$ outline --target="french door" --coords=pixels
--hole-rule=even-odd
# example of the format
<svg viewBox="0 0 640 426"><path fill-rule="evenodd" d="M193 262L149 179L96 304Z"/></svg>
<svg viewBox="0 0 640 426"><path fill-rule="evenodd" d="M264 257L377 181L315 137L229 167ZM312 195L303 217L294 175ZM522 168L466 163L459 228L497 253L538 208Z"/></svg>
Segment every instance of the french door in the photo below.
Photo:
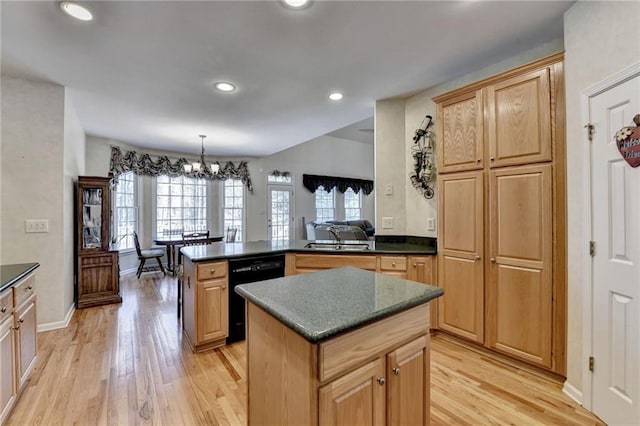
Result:
<svg viewBox="0 0 640 426"><path fill-rule="evenodd" d="M267 228L269 240L287 240L294 239L293 230L293 198L294 196L293 189L279 186L268 186L268 209Z"/></svg>

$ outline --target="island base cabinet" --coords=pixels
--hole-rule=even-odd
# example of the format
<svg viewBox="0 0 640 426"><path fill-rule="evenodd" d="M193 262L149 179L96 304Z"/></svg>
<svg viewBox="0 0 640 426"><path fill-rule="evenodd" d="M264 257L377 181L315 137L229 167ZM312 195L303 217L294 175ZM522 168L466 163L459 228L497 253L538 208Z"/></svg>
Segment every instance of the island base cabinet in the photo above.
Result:
<svg viewBox="0 0 640 426"><path fill-rule="evenodd" d="M257 306L248 302L247 309L248 425L296 424L303 425L428 425L430 409L429 305L425 304L318 343L311 343ZM371 338L372 334L380 338Z"/></svg>

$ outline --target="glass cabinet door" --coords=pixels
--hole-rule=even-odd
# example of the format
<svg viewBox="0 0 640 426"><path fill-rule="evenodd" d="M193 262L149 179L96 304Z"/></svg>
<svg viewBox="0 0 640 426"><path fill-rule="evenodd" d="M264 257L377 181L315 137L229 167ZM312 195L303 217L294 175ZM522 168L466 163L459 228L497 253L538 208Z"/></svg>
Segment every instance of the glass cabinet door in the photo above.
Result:
<svg viewBox="0 0 640 426"><path fill-rule="evenodd" d="M102 235L101 230L102 228L103 188L84 188L82 191L83 206L82 211L82 249L98 248L102 247Z"/></svg>

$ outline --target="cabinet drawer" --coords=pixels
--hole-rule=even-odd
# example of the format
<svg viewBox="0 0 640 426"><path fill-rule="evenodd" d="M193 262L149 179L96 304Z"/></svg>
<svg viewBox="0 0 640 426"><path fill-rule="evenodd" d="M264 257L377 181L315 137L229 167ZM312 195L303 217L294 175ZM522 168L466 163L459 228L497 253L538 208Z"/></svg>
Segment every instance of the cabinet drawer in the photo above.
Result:
<svg viewBox="0 0 640 426"><path fill-rule="evenodd" d="M214 263L197 264L197 279L199 281L225 277L227 274L227 262L216 262Z"/></svg>
<svg viewBox="0 0 640 426"><path fill-rule="evenodd" d="M367 270L376 271L376 256L333 255L296 255L296 268L306 268L319 270L320 269L327 269L347 266L351 266Z"/></svg>
<svg viewBox="0 0 640 426"><path fill-rule="evenodd" d="M10 316L13 310L14 305L13 302L13 293L11 288L0 294L0 323Z"/></svg>
<svg viewBox="0 0 640 426"><path fill-rule="evenodd" d="M35 275L31 275L25 279L21 282L13 287L13 294L14 306L18 307L25 301L35 293Z"/></svg>
<svg viewBox="0 0 640 426"><path fill-rule="evenodd" d="M380 271L406 271L407 267L407 262L406 257L402 256L380 256Z"/></svg>
<svg viewBox="0 0 640 426"><path fill-rule="evenodd" d="M321 382L328 380L352 369L363 362L388 352L401 344L421 335L428 333L429 327L430 309L429 304L424 304L409 310L339 336L319 344L319 368L318 375Z"/></svg>

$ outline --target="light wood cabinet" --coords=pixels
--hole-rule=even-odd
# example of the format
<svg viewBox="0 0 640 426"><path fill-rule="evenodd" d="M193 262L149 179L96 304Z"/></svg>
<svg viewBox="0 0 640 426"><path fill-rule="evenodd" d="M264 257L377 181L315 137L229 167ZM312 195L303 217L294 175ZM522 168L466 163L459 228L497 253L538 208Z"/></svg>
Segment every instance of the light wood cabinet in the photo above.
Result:
<svg viewBox="0 0 640 426"><path fill-rule="evenodd" d="M223 345L228 334L228 261L203 262L196 264L184 257L182 282L183 290L183 330L188 342L194 351L200 351Z"/></svg>
<svg viewBox="0 0 640 426"><path fill-rule="evenodd" d="M490 173L491 216L490 221L491 243L490 274L487 291L487 343L490 347L546 367L551 367L552 327L552 276L551 272L552 250L552 201L551 164L495 170Z"/></svg>
<svg viewBox="0 0 640 426"><path fill-rule="evenodd" d="M444 290L444 295L438 300L438 328L479 343L484 342L484 270L483 266L484 240L484 195L483 172L469 172L443 175L439 177L438 186L440 193L439 214L440 220L439 259L439 284Z"/></svg>
<svg viewBox="0 0 640 426"><path fill-rule="evenodd" d="M438 135L442 153L459 149L460 142L449 137L447 108L470 99L484 98L484 155L476 172L460 172L461 168L444 167L439 170L439 226L438 283L445 292L438 305L438 327L442 330L562 375L566 374L566 229L563 54L557 54L437 97L441 135ZM456 129L479 128L476 117L469 114L466 125L457 125ZM464 141L470 150L479 145L475 134Z"/></svg>
<svg viewBox="0 0 640 426"><path fill-rule="evenodd" d="M419 306L318 343L311 343L250 301L247 308L248 424L389 425L428 425L430 412L429 337L429 303Z"/></svg>
<svg viewBox="0 0 640 426"><path fill-rule="evenodd" d="M394 276L405 279L407 278L407 260L406 256L392 256L384 255L378 257L378 264L377 271L381 273Z"/></svg>
<svg viewBox="0 0 640 426"><path fill-rule="evenodd" d="M15 344L13 326L13 320L12 316L8 316L4 320L0 322L0 425L8 415L15 402L17 394L15 367ZM10 288L8 293L11 293Z"/></svg>
<svg viewBox="0 0 640 426"><path fill-rule="evenodd" d="M9 415L36 362L37 356L37 330L36 311L35 278L34 274L30 274L0 295L0 425L4 422Z"/></svg>
<svg viewBox="0 0 640 426"><path fill-rule="evenodd" d="M437 115L437 134L441 136L438 139L438 171L442 173L482 169L484 165L484 139L483 90L476 90L449 98L438 104Z"/></svg>
<svg viewBox="0 0 640 426"><path fill-rule="evenodd" d="M550 68L544 68L510 78L487 87L487 105L489 152L490 168L538 162L551 161L551 131Z"/></svg>

